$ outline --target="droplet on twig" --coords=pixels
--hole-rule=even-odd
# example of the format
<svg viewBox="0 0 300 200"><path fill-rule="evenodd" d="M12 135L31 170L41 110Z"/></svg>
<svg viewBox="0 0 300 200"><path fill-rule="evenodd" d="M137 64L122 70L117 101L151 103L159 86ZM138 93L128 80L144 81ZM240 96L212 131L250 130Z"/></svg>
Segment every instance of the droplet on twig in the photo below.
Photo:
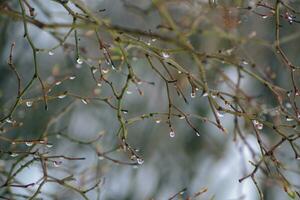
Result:
<svg viewBox="0 0 300 200"><path fill-rule="evenodd" d="M163 58L167 59L168 58L171 56L167 53L166 52L162 52L162 54Z"/></svg>
<svg viewBox="0 0 300 200"><path fill-rule="evenodd" d="M27 101L26 104L27 107L32 107L33 103L33 101Z"/></svg>
<svg viewBox="0 0 300 200"><path fill-rule="evenodd" d="M176 137L175 136L175 132L174 131L170 131L169 136L172 138Z"/></svg>

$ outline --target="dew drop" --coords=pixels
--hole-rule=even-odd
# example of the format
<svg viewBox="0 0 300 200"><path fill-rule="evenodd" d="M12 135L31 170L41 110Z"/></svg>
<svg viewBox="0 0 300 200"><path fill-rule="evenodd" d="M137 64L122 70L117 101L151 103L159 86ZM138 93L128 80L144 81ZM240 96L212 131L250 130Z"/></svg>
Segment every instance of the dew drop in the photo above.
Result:
<svg viewBox="0 0 300 200"><path fill-rule="evenodd" d="M183 72L179 70L178 69L178 74L181 74Z"/></svg>
<svg viewBox="0 0 300 200"><path fill-rule="evenodd" d="M191 93L191 98L195 98L196 97L196 93L194 92Z"/></svg>
<svg viewBox="0 0 300 200"><path fill-rule="evenodd" d="M158 124L162 121L158 119L154 122L156 122Z"/></svg>
<svg viewBox="0 0 300 200"><path fill-rule="evenodd" d="M144 161L142 158L138 158L137 161L138 164L141 165L145 162Z"/></svg>
<svg viewBox="0 0 300 200"><path fill-rule="evenodd" d="M50 56L54 55L54 52L53 51L49 51L48 54Z"/></svg>
<svg viewBox="0 0 300 200"><path fill-rule="evenodd" d="M94 74L98 71L97 70L95 67L92 71L93 75Z"/></svg>
<svg viewBox="0 0 300 200"><path fill-rule="evenodd" d="M224 117L224 114L220 113L221 112L216 112L217 116L221 118Z"/></svg>
<svg viewBox="0 0 300 200"><path fill-rule="evenodd" d="M249 64L246 60L242 60L242 64L247 65Z"/></svg>
<svg viewBox="0 0 300 200"><path fill-rule="evenodd" d="M57 86L61 84L63 82L59 81L54 84L57 85Z"/></svg>
<svg viewBox="0 0 300 200"><path fill-rule="evenodd" d="M200 134L199 132L198 132L196 132L196 136L198 136L199 138Z"/></svg>
<svg viewBox="0 0 300 200"><path fill-rule="evenodd" d="M16 153L11 153L10 156L12 157L16 157L20 154Z"/></svg>
<svg viewBox="0 0 300 200"><path fill-rule="evenodd" d="M123 111L124 114L128 114L128 111Z"/></svg>
<svg viewBox="0 0 300 200"><path fill-rule="evenodd" d="M55 167L59 167L62 163L62 161L53 161L54 168Z"/></svg>
<svg viewBox="0 0 300 200"><path fill-rule="evenodd" d="M27 107L32 107L33 103L33 101L27 101L26 104Z"/></svg>
<svg viewBox="0 0 300 200"><path fill-rule="evenodd" d="M48 144L47 142L46 147L51 148L53 147L53 144L49 143Z"/></svg>
<svg viewBox="0 0 300 200"><path fill-rule="evenodd" d="M292 108L291 102L290 104L289 102L285 104L286 108Z"/></svg>
<svg viewBox="0 0 300 200"><path fill-rule="evenodd" d="M105 75L106 74L110 71L109 70L107 67L106 69L102 69L102 71Z"/></svg>
<svg viewBox="0 0 300 200"><path fill-rule="evenodd" d="M5 121L8 123L12 124L14 122L11 118L7 118Z"/></svg>
<svg viewBox="0 0 300 200"><path fill-rule="evenodd" d="M265 15L261 17L264 19L269 18L267 17L269 16Z"/></svg>
<svg viewBox="0 0 300 200"><path fill-rule="evenodd" d="M295 120L292 118L286 117L286 121L288 121L289 122Z"/></svg>
<svg viewBox="0 0 300 200"><path fill-rule="evenodd" d="M164 52L162 52L163 59L164 58L169 58L170 56L168 53Z"/></svg>
<svg viewBox="0 0 300 200"><path fill-rule="evenodd" d="M202 93L204 94L201 96L206 97L208 96L208 93L204 92L206 93Z"/></svg>
<svg viewBox="0 0 300 200"><path fill-rule="evenodd" d="M151 42L147 42L147 45L150 46L151 46Z"/></svg>
<svg viewBox="0 0 300 200"><path fill-rule="evenodd" d="M77 62L77 64L81 65L83 62L83 60L79 58L78 58L76 62Z"/></svg>
<svg viewBox="0 0 300 200"><path fill-rule="evenodd" d="M97 83L97 86L100 87L103 85L101 83Z"/></svg>
<svg viewBox="0 0 300 200"><path fill-rule="evenodd" d="M186 116L182 115L178 118L181 119L185 119L185 117Z"/></svg>
<svg viewBox="0 0 300 200"><path fill-rule="evenodd" d="M81 99L82 103L87 104L88 104L87 100L85 99Z"/></svg>
<svg viewBox="0 0 300 200"><path fill-rule="evenodd" d="M131 93L132 95L132 91L127 90L126 93L130 95Z"/></svg>
<svg viewBox="0 0 300 200"><path fill-rule="evenodd" d="M169 136L172 138L176 137L175 136L175 132L174 131L170 131Z"/></svg>
<svg viewBox="0 0 300 200"><path fill-rule="evenodd" d="M28 142L30 141L26 142L25 141L25 145L29 147L33 145L33 142Z"/></svg>
<svg viewBox="0 0 300 200"><path fill-rule="evenodd" d="M61 99L65 98L67 96L64 94L60 95L59 94L58 98Z"/></svg>
<svg viewBox="0 0 300 200"><path fill-rule="evenodd" d="M102 156L98 156L99 161L100 160L103 160L105 158Z"/></svg>
<svg viewBox="0 0 300 200"><path fill-rule="evenodd" d="M151 41L154 42L156 41L156 38L152 38Z"/></svg>
<svg viewBox="0 0 300 200"><path fill-rule="evenodd" d="M70 76L69 79L71 80L73 80L77 77L75 76Z"/></svg>

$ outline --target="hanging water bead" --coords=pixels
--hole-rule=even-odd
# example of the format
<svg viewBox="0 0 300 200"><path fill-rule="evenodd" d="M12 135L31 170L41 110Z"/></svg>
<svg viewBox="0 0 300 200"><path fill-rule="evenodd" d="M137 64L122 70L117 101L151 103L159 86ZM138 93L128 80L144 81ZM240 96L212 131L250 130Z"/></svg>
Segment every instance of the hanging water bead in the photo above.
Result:
<svg viewBox="0 0 300 200"><path fill-rule="evenodd" d="M289 122L294 120L294 119L287 116L286 117L286 121L288 121Z"/></svg>
<svg viewBox="0 0 300 200"><path fill-rule="evenodd" d="M61 84L63 82L59 81L58 81L54 84L57 86Z"/></svg>
<svg viewBox="0 0 300 200"><path fill-rule="evenodd" d="M132 92L128 90L125 92L129 95L133 93Z"/></svg>
<svg viewBox="0 0 300 200"><path fill-rule="evenodd" d="M53 51L49 51L48 54L50 56L54 55L54 52Z"/></svg>
<svg viewBox="0 0 300 200"><path fill-rule="evenodd" d="M25 145L29 147L33 145L33 142L28 141L24 143L26 144Z"/></svg>
<svg viewBox="0 0 300 200"><path fill-rule="evenodd" d="M71 80L73 80L77 77L75 76L70 76L69 79Z"/></svg>
<svg viewBox="0 0 300 200"><path fill-rule="evenodd" d="M92 72L94 75L97 71L97 69L95 68L94 69L93 67Z"/></svg>
<svg viewBox="0 0 300 200"><path fill-rule="evenodd" d="M191 98L195 98L196 97L196 93L194 92L191 93Z"/></svg>
<svg viewBox="0 0 300 200"><path fill-rule="evenodd" d="M102 71L105 75L106 74L110 71L109 70L107 67L106 69L102 69Z"/></svg>
<svg viewBox="0 0 300 200"><path fill-rule="evenodd" d="M262 130L263 128L263 124L256 120L253 120L254 127L255 126L258 130Z"/></svg>
<svg viewBox="0 0 300 200"><path fill-rule="evenodd" d="M208 93L206 92L205 93L204 92L202 96L204 97L207 97L208 95Z"/></svg>
<svg viewBox="0 0 300 200"><path fill-rule="evenodd" d="M162 121L158 119L154 122L156 122L158 124Z"/></svg>
<svg viewBox="0 0 300 200"><path fill-rule="evenodd" d="M83 60L79 58L76 60L77 64L81 65L82 63L83 65Z"/></svg>
<svg viewBox="0 0 300 200"><path fill-rule="evenodd" d="M197 134L195 135L199 137L200 135L200 133L199 132L194 133Z"/></svg>
<svg viewBox="0 0 300 200"><path fill-rule="evenodd" d="M46 147L51 148L53 147L53 144L49 143L48 144L47 142Z"/></svg>
<svg viewBox="0 0 300 200"><path fill-rule="evenodd" d="M20 154L16 153L11 153L10 156L12 157L16 157Z"/></svg>
<svg viewBox="0 0 300 200"><path fill-rule="evenodd" d="M54 168L55 167L59 167L62 163L62 161L53 161Z"/></svg>
<svg viewBox="0 0 300 200"><path fill-rule="evenodd" d="M224 114L220 113L221 112L216 112L216 115L221 118L224 117Z"/></svg>
<svg viewBox="0 0 300 200"><path fill-rule="evenodd" d="M87 104L88 104L87 100L85 99L81 99L82 103Z"/></svg>
<svg viewBox="0 0 300 200"><path fill-rule="evenodd" d="M31 107L33 105L33 101L27 101L26 104L27 107Z"/></svg>
<svg viewBox="0 0 300 200"><path fill-rule="evenodd" d="M167 59L168 58L171 56L167 53L166 52L162 52L162 54L163 58Z"/></svg>
<svg viewBox="0 0 300 200"><path fill-rule="evenodd" d="M183 72L179 70L177 71L179 75L180 74Z"/></svg>
<svg viewBox="0 0 300 200"><path fill-rule="evenodd" d="M184 115L180 115L179 118L180 119L185 119L185 116Z"/></svg>
<svg viewBox="0 0 300 200"><path fill-rule="evenodd" d="M12 124L14 122L11 118L7 118L5 121L8 123Z"/></svg>
<svg viewBox="0 0 300 200"><path fill-rule="evenodd" d="M61 99L65 98L67 96L64 94L60 95L59 94L58 98Z"/></svg>
<svg viewBox="0 0 300 200"><path fill-rule="evenodd" d="M102 156L98 156L99 161L100 160L103 160L105 158Z"/></svg>
<svg viewBox="0 0 300 200"><path fill-rule="evenodd" d="M172 138L176 137L175 136L175 132L174 131L170 131L169 136Z"/></svg>
<svg viewBox="0 0 300 200"><path fill-rule="evenodd" d="M138 158L137 161L138 164L141 165L145 162L144 161L142 158Z"/></svg>
<svg viewBox="0 0 300 200"><path fill-rule="evenodd" d="M128 111L124 110L123 112L124 114L128 114Z"/></svg>

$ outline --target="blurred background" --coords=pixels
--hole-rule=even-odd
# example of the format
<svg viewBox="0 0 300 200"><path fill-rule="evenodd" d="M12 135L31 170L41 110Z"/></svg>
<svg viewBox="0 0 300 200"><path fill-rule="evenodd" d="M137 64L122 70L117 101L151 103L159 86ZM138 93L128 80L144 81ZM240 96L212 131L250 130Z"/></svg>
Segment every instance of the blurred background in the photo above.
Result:
<svg viewBox="0 0 300 200"><path fill-rule="evenodd" d="M208 121L202 121L203 117L215 122L215 117L205 96L200 89L196 91L195 97L185 74L167 66L179 84L188 103L178 96L174 87L170 83L170 95L173 103L186 114L198 133L181 117L172 116L171 120L176 137L170 137L170 130L167 117L168 109L168 96L165 82L151 67L145 56L145 46L150 46L148 51L169 52L163 57L172 59L184 66L187 71L198 77L198 69L188 52L181 51L179 47L162 39L135 33L138 31L176 38L175 30L170 29L158 9L162 7L168 10L181 33L186 33L189 43L198 51L214 54L228 55L240 61L243 66L287 92L293 88L290 77L290 72L284 65L274 47L275 35L274 11L257 5L259 1L245 0L223 1L181 0L160 1L136 0L76 0L64 3L75 12L82 13L75 4L82 1L96 17L113 26L125 28L120 40L133 38L146 45L130 44L123 44L127 59L140 81L136 84L130 82L122 100L123 116L125 120L139 119L135 122L127 125L128 137L126 141L144 161L137 164L119 147L120 141L118 136L120 125L117 115L117 111L102 100L107 97L113 106L117 106L117 99L111 98L113 94L108 83L94 81L102 74L112 83L119 93L127 78L127 68L114 37L117 33L112 33L102 26L98 30L106 47L115 66L105 62L105 54L101 50L94 30L87 27L77 27L78 55L76 45L75 32L68 27L43 28L27 23L28 32L37 50L37 59L39 75L48 89L48 111L44 109L43 95L39 81L35 81L23 96L11 118L1 122L1 157L0 164L1 174L0 185L4 184L11 168L15 165L15 171L36 156L32 155L23 157L22 153L11 153L37 150L44 155L52 156L56 155L84 159L74 160L54 157L46 162L49 176L55 179L62 179L71 176L65 181L72 186L68 187L49 181L44 184L38 197L44 199L82 199L84 197L70 187L86 189L100 183L85 195L90 199L181 199L205 199L228 200L240 199L249 200L260 199L257 190L250 178L240 183L239 179L249 174L254 168L249 161L259 157L260 151L255 133L249 121L239 118L240 128L248 145L238 136L234 141L234 115L226 113L218 113L222 125L227 131L225 133ZM34 75L34 66L32 49L24 35L23 17L13 12L22 13L18 1L0 1L0 115L2 119L9 113L17 97L18 83L15 75L7 63L10 53L11 46L14 42L13 62L17 70L24 88ZM244 72L239 86L247 96L253 98L245 106L248 111L256 112L263 120L270 121L279 104L269 89L252 77ZM44 172L40 161L34 161L14 176L15 184L35 184L29 187L0 188L0 194L9 199L29 199L39 187ZM34 8L34 19L49 24L73 24L73 17L67 12L61 0L47 1L29 0L23 2L27 14L29 15L25 2ZM232 84L237 84L239 71L231 65L211 59L204 62L209 87L213 90L235 94L227 79L232 80ZM292 63L299 64L299 23L290 23L282 17L281 37L283 49ZM295 160L289 144L283 144L278 152L278 159L282 161L288 170L283 172L293 184L294 190L299 191L299 161ZM279 183L264 176L258 171L256 176L265 198L280 200L290 198ZM272 128L265 127L259 131L263 142L268 148L276 143L279 137L272 132ZM153 64L164 76L168 75L158 59L152 58ZM300 10L300 4L296 1L284 1L294 8ZM292 109L292 103L287 99L282 99L287 110ZM39 140L46 135L48 145L34 141ZM290 120L289 125L295 125L293 131L298 131L298 123ZM276 1L262 1L273 8ZM165 113L152 115L143 119L141 116L151 113ZM216 101L226 107L221 99L217 97ZM299 85L299 69L295 79ZM134 30L132 34L126 33L126 29ZM29 143L12 141L32 141L33 145ZM102 72L97 68L101 61ZM281 6L283 15L287 10ZM112 150L104 156L99 154ZM66 40L58 44L66 36Z"/></svg>

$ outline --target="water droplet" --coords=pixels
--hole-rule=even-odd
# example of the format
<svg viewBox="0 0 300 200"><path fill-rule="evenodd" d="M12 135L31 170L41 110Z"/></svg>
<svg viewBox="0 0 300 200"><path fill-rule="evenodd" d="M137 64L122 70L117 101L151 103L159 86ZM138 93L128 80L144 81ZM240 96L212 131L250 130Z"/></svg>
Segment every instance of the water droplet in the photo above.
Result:
<svg viewBox="0 0 300 200"><path fill-rule="evenodd" d="M156 38L152 38L151 41L154 42L156 41Z"/></svg>
<svg viewBox="0 0 300 200"><path fill-rule="evenodd" d="M175 136L175 132L174 131L170 131L169 136L172 138L176 137Z"/></svg>
<svg viewBox="0 0 300 200"><path fill-rule="evenodd" d="M14 122L11 118L7 118L5 121L8 123L12 124Z"/></svg>
<svg viewBox="0 0 300 200"><path fill-rule="evenodd" d="M54 54L54 52L52 51L50 51L48 52L49 56L55 55Z"/></svg>
<svg viewBox="0 0 300 200"><path fill-rule="evenodd" d="M208 93L205 92L205 94L204 92L202 96L204 97L208 96Z"/></svg>
<svg viewBox="0 0 300 200"><path fill-rule="evenodd" d="M59 167L62 163L62 161L53 161L54 168L55 167Z"/></svg>
<svg viewBox="0 0 300 200"><path fill-rule="evenodd" d="M97 83L97 86L100 87L103 85L101 83Z"/></svg>
<svg viewBox="0 0 300 200"><path fill-rule="evenodd" d="M247 65L249 64L246 60L242 60L242 64Z"/></svg>
<svg viewBox="0 0 300 200"><path fill-rule="evenodd" d="M33 142L28 141L24 143L26 144L25 145L29 147L33 145Z"/></svg>
<svg viewBox="0 0 300 200"><path fill-rule="evenodd" d="M77 77L75 76L70 76L69 79L71 80L73 80Z"/></svg>
<svg viewBox="0 0 300 200"><path fill-rule="evenodd" d="M27 107L31 107L33 105L33 101L27 101L26 104Z"/></svg>
<svg viewBox="0 0 300 200"><path fill-rule="evenodd" d="M53 144L49 143L48 144L47 142L46 147L51 148L53 147Z"/></svg>
<svg viewBox="0 0 300 200"><path fill-rule="evenodd" d="M179 70L178 69L178 74L181 74L183 72Z"/></svg>
<svg viewBox="0 0 300 200"><path fill-rule="evenodd" d="M132 95L132 92L128 90L125 92L130 95L131 93Z"/></svg>
<svg viewBox="0 0 300 200"><path fill-rule="evenodd" d="M286 121L288 121L289 122L295 120L293 118L287 117L286 116Z"/></svg>
<svg viewBox="0 0 300 200"><path fill-rule="evenodd" d="M195 90L198 91L199 91L199 88L196 87Z"/></svg>
<svg viewBox="0 0 300 200"><path fill-rule="evenodd" d="M195 98L196 97L196 93L194 92L191 93L191 98Z"/></svg>
<svg viewBox="0 0 300 200"><path fill-rule="evenodd" d="M151 42L147 42L147 45L150 46L151 46Z"/></svg>
<svg viewBox="0 0 300 200"><path fill-rule="evenodd" d="M185 117L186 116L182 115L178 118L181 119L185 119Z"/></svg>
<svg viewBox="0 0 300 200"><path fill-rule="evenodd" d="M67 96L64 94L60 95L59 94L58 98L61 99L65 98Z"/></svg>
<svg viewBox="0 0 300 200"><path fill-rule="evenodd" d="M16 153L11 153L10 156L12 157L16 157L20 154Z"/></svg>
<svg viewBox="0 0 300 200"><path fill-rule="evenodd" d="M137 161L138 164L141 165L145 162L144 161L142 158L138 158Z"/></svg>
<svg viewBox="0 0 300 200"><path fill-rule="evenodd" d="M126 111L123 111L124 114L128 114L128 111L124 110Z"/></svg>
<svg viewBox="0 0 300 200"><path fill-rule="evenodd" d="M61 84L63 82L59 81L54 84L57 85L57 86Z"/></svg>
<svg viewBox="0 0 300 200"><path fill-rule="evenodd" d="M95 67L92 71L93 75L94 74L98 71L97 70Z"/></svg>
<svg viewBox="0 0 300 200"><path fill-rule="evenodd" d="M77 62L77 64L81 65L83 62L83 60L79 58L78 58L76 62Z"/></svg>
<svg viewBox="0 0 300 200"><path fill-rule="evenodd" d="M200 134L199 132L198 132L196 132L196 136L198 136L199 138Z"/></svg>
<svg viewBox="0 0 300 200"><path fill-rule="evenodd" d="M102 68L102 73L107 74L109 71L109 69L107 68L103 69Z"/></svg>
<svg viewBox="0 0 300 200"><path fill-rule="evenodd" d="M156 122L158 124L162 121L158 119L154 122Z"/></svg>
<svg viewBox="0 0 300 200"><path fill-rule="evenodd" d="M87 100L85 99L81 99L82 103L87 104L88 104Z"/></svg>
<svg viewBox="0 0 300 200"><path fill-rule="evenodd" d="M221 112L216 112L217 116L221 118L224 117L224 114L220 113Z"/></svg>
<svg viewBox="0 0 300 200"><path fill-rule="evenodd" d="M286 108L292 108L292 104L288 102L288 103L285 104Z"/></svg>
<svg viewBox="0 0 300 200"><path fill-rule="evenodd" d="M162 52L163 59L164 58L169 58L170 56L168 53L164 52Z"/></svg>
<svg viewBox="0 0 300 200"><path fill-rule="evenodd" d="M102 156L98 156L99 161L100 160L103 160L105 158Z"/></svg>
<svg viewBox="0 0 300 200"><path fill-rule="evenodd" d="M265 15L261 17L264 19L269 18L267 17L269 16Z"/></svg>

